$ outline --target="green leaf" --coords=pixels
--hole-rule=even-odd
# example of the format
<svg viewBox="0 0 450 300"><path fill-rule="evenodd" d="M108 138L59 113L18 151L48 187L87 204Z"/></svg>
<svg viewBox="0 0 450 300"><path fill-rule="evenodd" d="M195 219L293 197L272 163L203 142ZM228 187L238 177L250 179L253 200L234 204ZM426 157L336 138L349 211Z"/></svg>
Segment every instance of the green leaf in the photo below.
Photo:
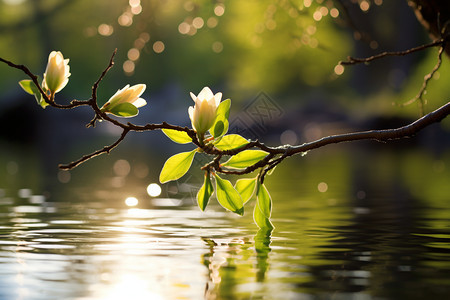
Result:
<svg viewBox="0 0 450 300"><path fill-rule="evenodd" d="M44 99L38 88L34 83L32 80L21 80L19 83L19 84L25 92L30 93L28 94L34 95L37 102L42 108L44 108L49 105Z"/></svg>
<svg viewBox="0 0 450 300"><path fill-rule="evenodd" d="M252 165L256 163L268 155L270 153L260 150L246 150L237 154L224 163L223 162L223 166L225 166L229 168L236 168L240 169L245 168Z"/></svg>
<svg viewBox="0 0 450 300"><path fill-rule="evenodd" d="M19 83L20 87L21 86L24 91L32 95L36 94L35 93L33 87L35 87L35 85L32 80L23 80L19 81Z"/></svg>
<svg viewBox="0 0 450 300"><path fill-rule="evenodd" d="M231 100L229 99L225 99L227 100L222 101L219 105L217 109L217 116L224 116L225 119L228 119L230 111L231 104Z"/></svg>
<svg viewBox="0 0 450 300"><path fill-rule="evenodd" d="M186 144L192 142L192 140L189 136L185 131L181 131L170 129L162 129L162 132L173 141L180 144Z"/></svg>
<svg viewBox="0 0 450 300"><path fill-rule="evenodd" d="M131 117L136 116L139 112L138 108L132 104L127 102L125 102L114 106L105 112L108 112L114 115L121 117Z"/></svg>
<svg viewBox="0 0 450 300"><path fill-rule="evenodd" d="M259 228L269 230L275 229L269 218L266 217L262 212L258 204L258 202L256 202L253 213L254 222L256 223Z"/></svg>
<svg viewBox="0 0 450 300"><path fill-rule="evenodd" d="M266 218L270 218L272 205L272 200L268 191L264 184L260 184L258 180L257 187L257 202L258 206L262 213Z"/></svg>
<svg viewBox="0 0 450 300"><path fill-rule="evenodd" d="M243 137L237 134L229 134L231 135L227 135L223 136L221 140L215 144L215 147L221 150L231 150L240 147L249 143L249 141Z"/></svg>
<svg viewBox="0 0 450 300"><path fill-rule="evenodd" d="M189 169L192 163L196 150L191 151L179 153L168 158L163 167L161 171L159 179L161 183L165 183L169 181L176 180L182 177Z"/></svg>
<svg viewBox="0 0 450 300"><path fill-rule="evenodd" d="M216 190L218 202L225 208L233 212L242 216L244 213L243 203L240 195L232 185L230 181L222 179L215 173L216 185Z"/></svg>
<svg viewBox="0 0 450 300"><path fill-rule="evenodd" d="M218 122L216 122L213 128L213 133L211 134L215 137L219 137L223 132L225 128L225 126L223 120L218 120Z"/></svg>
<svg viewBox="0 0 450 300"><path fill-rule="evenodd" d="M227 100L222 101L219 105L216 112L216 118L215 122L211 128L210 132L216 140L228 132L229 124L228 120L230 108L231 106L231 100L229 99L225 99Z"/></svg>
<svg viewBox="0 0 450 300"><path fill-rule="evenodd" d="M243 178L245 179L240 179L236 182L235 187L235 188L241 196L244 205L250 200L255 191L256 185L256 179L258 178Z"/></svg>
<svg viewBox="0 0 450 300"><path fill-rule="evenodd" d="M211 181L209 172L206 172L205 175L204 183L200 189L197 194L197 198L198 204L201 210L203 211L205 210L210 198L214 191Z"/></svg>

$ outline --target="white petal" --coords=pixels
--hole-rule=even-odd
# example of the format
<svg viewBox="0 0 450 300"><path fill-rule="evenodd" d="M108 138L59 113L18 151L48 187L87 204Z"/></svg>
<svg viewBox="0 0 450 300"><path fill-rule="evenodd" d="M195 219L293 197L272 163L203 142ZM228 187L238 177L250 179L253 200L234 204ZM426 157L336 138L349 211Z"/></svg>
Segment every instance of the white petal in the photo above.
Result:
<svg viewBox="0 0 450 300"><path fill-rule="evenodd" d="M129 84L127 84L124 88L117 90L117 92L112 96L110 98L107 102L111 102L111 104L117 104L119 100L122 96L122 93L128 89L129 88Z"/></svg>
<svg viewBox="0 0 450 300"><path fill-rule="evenodd" d="M191 92L190 91L190 95L194 102L196 101L197 97L198 96L196 96Z"/></svg>
<svg viewBox="0 0 450 300"><path fill-rule="evenodd" d="M133 96L138 97L140 97L142 95L146 88L146 85L144 84L138 84L133 86L129 89L132 89L133 91Z"/></svg>
<svg viewBox="0 0 450 300"><path fill-rule="evenodd" d="M222 97L222 93L220 91L218 94L217 92L215 96L214 96L216 107L218 107L220 103Z"/></svg>
<svg viewBox="0 0 450 300"><path fill-rule="evenodd" d="M147 104L146 100L142 98L139 98L132 103L132 104L138 108L146 105Z"/></svg>
<svg viewBox="0 0 450 300"><path fill-rule="evenodd" d="M209 87L204 87L199 94L198 97L199 98L203 100L204 99L209 99L213 97L214 97L214 95L210 89Z"/></svg>
<svg viewBox="0 0 450 300"><path fill-rule="evenodd" d="M192 125L193 123L194 107L192 106L191 105L188 109L188 113L191 120Z"/></svg>

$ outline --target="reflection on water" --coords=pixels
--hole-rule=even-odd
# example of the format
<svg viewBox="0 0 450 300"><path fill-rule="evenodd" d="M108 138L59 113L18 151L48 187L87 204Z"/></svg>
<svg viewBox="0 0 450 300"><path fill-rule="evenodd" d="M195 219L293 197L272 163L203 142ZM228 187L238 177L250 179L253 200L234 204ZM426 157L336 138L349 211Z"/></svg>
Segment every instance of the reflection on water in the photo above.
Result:
<svg viewBox="0 0 450 300"><path fill-rule="evenodd" d="M114 197L99 188L96 193L87 195L83 186L64 186L49 191L26 187L32 182L22 178L20 189L6 183L19 179L5 177L0 183L0 299L235 299L421 299L425 297L443 299L450 294L450 168L448 155L437 158L407 154L397 155L372 155L370 163L352 163L358 155L336 155L325 158L311 159L278 167L278 176L267 181L274 200L273 222L277 228L272 232L257 231L248 212L242 219L213 206L204 214L187 198L151 198L145 184L141 187L144 192L123 197L119 194ZM151 191L161 193L157 186L153 185Z"/></svg>

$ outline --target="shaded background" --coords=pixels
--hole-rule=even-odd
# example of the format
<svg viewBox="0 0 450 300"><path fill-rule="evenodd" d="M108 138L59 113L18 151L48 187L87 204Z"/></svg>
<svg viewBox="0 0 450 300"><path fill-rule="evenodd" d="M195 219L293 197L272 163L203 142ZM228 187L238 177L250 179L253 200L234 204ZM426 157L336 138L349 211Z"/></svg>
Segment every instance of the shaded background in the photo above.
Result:
<svg viewBox="0 0 450 300"><path fill-rule="evenodd" d="M43 74L49 51L58 50L70 59L71 75L69 83L56 99L64 104L73 99L86 99L90 97L91 86L105 67L114 49L118 49L114 67L100 85L98 99L101 104L126 84L145 83L148 87L143 97L149 102L132 121L138 123L167 121L174 124L189 125L187 107L193 104L188 92L198 93L204 85L232 100L231 131L240 133L249 138L258 138L271 145L300 143L331 134L366 129L385 128L403 125L417 117L420 111L415 104L400 108L392 103L403 103L415 96L425 75L431 70L437 59L437 48L404 57L390 57L372 63L339 69L338 62L349 56L363 57L384 51L404 50L430 41L405 1L248 1L134 1L2 0L0 4L0 52L2 57L27 66L37 74ZM97 158L70 173L57 170L58 163L68 162L114 141L119 132L107 124L100 124L94 129L83 128L92 117L92 112L83 108L70 111L42 110L16 83L25 77L20 72L0 64L0 105L1 181L7 182L11 176L25 178L45 190L54 185L71 182L104 184L101 178L133 175L134 179L128 182L118 179L107 184L118 188L147 186L140 181L156 182L163 162L169 155L185 148L167 141L160 132L133 134L111 155ZM448 152L450 122L445 120L441 124L432 126L413 140L393 143L382 148L395 149L418 147L442 161L442 155ZM426 112L446 102L449 89L448 61L444 60L442 68L428 85ZM372 150L372 142L355 144L364 151ZM335 150L334 146L317 151L319 156ZM205 161L200 158L195 161L199 167ZM199 173L193 172L193 182L197 180Z"/></svg>
<svg viewBox="0 0 450 300"><path fill-rule="evenodd" d="M100 156L66 173L56 167L114 142L120 132L104 122L93 128L84 128L94 115L86 108L63 111L37 106L33 97L23 92L17 82L25 77L20 71L0 66L0 299L181 299L317 299L444 299L450 292L450 119L431 126L413 138L384 144L369 141L332 145L284 161L265 182L274 200L272 218L275 228L270 237L257 231L252 219L252 201L242 218L224 210L213 200L203 214L194 201L204 175L199 169L208 159L197 154L191 171L176 182L165 183L159 196L147 194L147 185L157 182L162 165L169 156L193 147L173 144L160 132L132 133L112 154ZM404 50L431 41L405 1L359 0L246 1L64 0L0 0L0 56L28 67L42 77L50 50L59 50L70 60L71 74L69 84L57 96L58 103L90 98L91 87L107 64L114 49L118 49L114 67L99 86L99 105L128 83L145 83L147 104L132 121L138 124L163 121L190 126L186 108L193 103L188 92L198 93L205 85L231 99L230 130L274 146L285 143L298 144L331 134L404 125L418 117L418 105L396 106L413 98L437 61L437 48L404 57L385 58L372 63L339 69L336 64L348 56L365 57L384 51ZM448 102L450 76L448 58L428 85L426 112ZM134 199L136 206L130 208L126 199Z"/></svg>

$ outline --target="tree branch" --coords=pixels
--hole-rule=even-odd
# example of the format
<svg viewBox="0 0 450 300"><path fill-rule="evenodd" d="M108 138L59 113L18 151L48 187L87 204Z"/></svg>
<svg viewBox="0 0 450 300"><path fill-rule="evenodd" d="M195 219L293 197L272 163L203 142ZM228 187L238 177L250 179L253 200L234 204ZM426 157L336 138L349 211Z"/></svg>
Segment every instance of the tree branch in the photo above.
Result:
<svg viewBox="0 0 450 300"><path fill-rule="evenodd" d="M137 125L129 122L124 124L101 111L97 104L97 88L107 73L114 65L115 50L110 58L109 63L93 86L91 99L83 101L73 100L69 105L61 105L50 100L40 86L36 76L25 66L15 64L2 58L0 60L11 67L21 70L31 78L51 107L62 109L70 109L84 105L90 106L95 111L95 117L87 126L94 126L96 121L101 119L109 122L123 130L119 138L112 144L80 158L68 164L63 164L58 167L64 170L70 170L91 159L102 154L109 153L119 145L130 131L140 132L164 129L170 129L185 132L191 139L193 144L207 154L215 156L213 160L201 169L220 173L240 175L247 174L261 168L260 178L262 182L267 172L289 157L328 145L359 140L367 140L388 141L412 136L431 124L439 122L450 114L450 102L433 111L412 123L399 128L380 130L373 130L328 136L314 141L295 146L286 145L275 147L270 147L257 140L248 143L238 148L230 150L222 150L199 141L195 130L185 127L169 124L165 122L158 124ZM229 169L219 163L222 156L232 156L253 148L259 149L268 152L267 156L254 164L244 169ZM369 61L389 55L404 55L434 46L441 45L438 62L431 72L425 78L424 84L418 95L421 97L429 80L441 65L444 46L444 41L440 40L435 42L408 50L403 52L382 54L361 60ZM358 60L350 64L360 63Z"/></svg>
<svg viewBox="0 0 450 300"><path fill-rule="evenodd" d="M445 47L445 43L443 43L439 50L438 55L438 60L436 64L433 68L431 72L424 76L424 79L421 87L419 91L414 98L402 104L402 106L405 106L413 103L418 100L420 100L420 107L422 117L424 114L424 105L423 96L426 90L429 81L439 69L442 63L442 54L444 53Z"/></svg>
<svg viewBox="0 0 450 300"><path fill-rule="evenodd" d="M60 163L59 168L63 170L70 170L76 167L84 162L102 154L109 153L121 143L129 132L131 130L127 129L124 129L120 137L112 144L108 146L106 146L90 154L85 155L79 159L75 161L68 164L61 164Z"/></svg>
<svg viewBox="0 0 450 300"><path fill-rule="evenodd" d="M361 58L347 57L347 61L340 61L339 64L344 65L353 65L363 63L368 63L374 60L390 56L405 56L415 52L421 51L431 47L440 46L444 45L445 41L444 39L440 39L435 41L428 44L426 44L403 51L385 52L365 58Z"/></svg>
<svg viewBox="0 0 450 300"><path fill-rule="evenodd" d="M303 154L311 150L317 149L331 144L335 144L360 140L374 140L382 142L410 137L432 124L440 122L450 114L450 101L448 103L431 112L419 119L407 125L398 128L379 130L373 130L335 135L328 136L314 141L295 146L269 147L257 141L252 142L243 147L230 151L221 151L217 149L208 154L219 154L234 155L249 148L258 148L269 153L264 159L258 162L253 165L241 170L226 170L219 168L218 172L229 174L241 175L250 173L261 167L267 167L263 175L268 171L280 163L286 158L298 154ZM278 159L272 160L276 155L281 155ZM207 149L203 150L208 153Z"/></svg>

